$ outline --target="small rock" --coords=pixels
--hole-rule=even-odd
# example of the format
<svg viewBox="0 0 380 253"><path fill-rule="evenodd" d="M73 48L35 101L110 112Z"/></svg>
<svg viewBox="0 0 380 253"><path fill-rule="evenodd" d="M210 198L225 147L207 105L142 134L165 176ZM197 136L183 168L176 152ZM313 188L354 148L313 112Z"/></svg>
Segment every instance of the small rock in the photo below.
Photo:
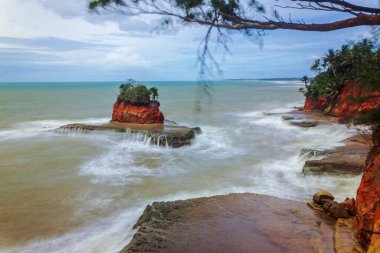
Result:
<svg viewBox="0 0 380 253"><path fill-rule="evenodd" d="M286 116L282 116L282 119L286 121L294 120L298 119L296 116L292 115L284 115Z"/></svg>
<svg viewBox="0 0 380 253"><path fill-rule="evenodd" d="M290 124L294 126L297 126L305 128L315 127L319 125L319 123L315 121L290 121Z"/></svg>
<svg viewBox="0 0 380 253"><path fill-rule="evenodd" d="M348 212L345 208L344 205L334 201L328 209L327 212L329 213L336 218L349 218L350 216Z"/></svg>
<svg viewBox="0 0 380 253"><path fill-rule="evenodd" d="M328 212L329 209L333 203L334 202L330 199L324 199L323 204L323 210L326 212Z"/></svg>
<svg viewBox="0 0 380 253"><path fill-rule="evenodd" d="M332 201L334 200L334 196L329 192L327 191L323 191L323 190L318 192L313 195L313 200L316 204L321 205L323 205L323 200L324 200L328 199Z"/></svg>
<svg viewBox="0 0 380 253"><path fill-rule="evenodd" d="M354 198L348 199L350 198L346 198L344 202L341 203L348 212L350 216L355 216L356 214L356 202Z"/></svg>
<svg viewBox="0 0 380 253"><path fill-rule="evenodd" d="M192 129L195 134L202 134L202 131L200 127L193 127Z"/></svg>

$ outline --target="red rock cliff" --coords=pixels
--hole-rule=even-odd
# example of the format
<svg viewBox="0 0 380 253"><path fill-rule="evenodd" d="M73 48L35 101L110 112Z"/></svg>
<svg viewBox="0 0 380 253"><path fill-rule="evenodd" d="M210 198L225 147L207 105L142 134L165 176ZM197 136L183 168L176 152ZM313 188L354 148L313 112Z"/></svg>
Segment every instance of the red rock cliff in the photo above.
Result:
<svg viewBox="0 0 380 253"><path fill-rule="evenodd" d="M327 99L323 97L319 97L316 99L314 99L310 97L306 97L304 108L305 111L315 111L313 110L323 111L328 107L329 103Z"/></svg>
<svg viewBox="0 0 380 253"><path fill-rule="evenodd" d="M321 110L327 113L340 118L342 120L357 118L359 113L375 109L380 107L380 91L371 91L367 90L364 86L356 83L347 83L344 87L339 93L336 99L329 101L323 97L319 97L316 99L314 99L307 97L305 101L304 110L306 111L317 110Z"/></svg>
<svg viewBox="0 0 380 253"><path fill-rule="evenodd" d="M358 117L359 113L367 111L373 110L380 107L380 91L368 91L363 85L357 84L347 84L339 94L337 99L332 105L331 111L330 113L334 115L343 119L350 119Z"/></svg>
<svg viewBox="0 0 380 253"><path fill-rule="evenodd" d="M153 101L149 102L149 104L145 105L137 105L129 104L122 102L118 101L113 105L112 121L124 122L127 123L148 124L159 123L163 123L164 119L163 113L159 109L159 102Z"/></svg>
<svg viewBox="0 0 380 253"><path fill-rule="evenodd" d="M380 252L380 142L379 138L374 138L375 145L368 156L362 179L359 187L357 191L356 205L357 209L357 214L355 218L355 226L357 235L359 240L362 245L369 248L368 252Z"/></svg>

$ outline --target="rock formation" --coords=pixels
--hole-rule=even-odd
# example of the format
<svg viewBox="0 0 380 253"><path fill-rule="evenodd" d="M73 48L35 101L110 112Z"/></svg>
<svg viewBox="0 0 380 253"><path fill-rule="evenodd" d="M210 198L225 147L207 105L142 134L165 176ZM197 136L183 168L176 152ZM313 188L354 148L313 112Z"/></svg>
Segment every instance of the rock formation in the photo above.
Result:
<svg viewBox="0 0 380 253"><path fill-rule="evenodd" d="M314 99L310 97L307 97L305 100L304 108L303 109L307 111L319 110L323 111L327 108L329 104L326 98L322 97L317 97L319 98Z"/></svg>
<svg viewBox="0 0 380 253"><path fill-rule="evenodd" d="M130 242L120 253L133 252L218 252L222 253L231 252L251 253L256 252L268 252L277 253L284 252L303 253L307 252L324 253L330 252L345 253L355 253L361 252L353 240L352 219L337 220L324 212L314 210L310 208L303 202L281 199L269 196L246 193L241 193L201 198L164 202L158 202L148 205L136 224L137 231Z"/></svg>
<svg viewBox="0 0 380 253"><path fill-rule="evenodd" d="M324 111L324 112L340 118L342 122L348 119L353 119L357 118L360 113L367 111L373 110L380 107L380 91L370 91L362 85L355 83L347 83L344 87L339 93L337 97L333 101L329 101L325 98L319 97L315 99L308 97L306 98L304 108L305 111L320 110Z"/></svg>
<svg viewBox="0 0 380 253"><path fill-rule="evenodd" d="M158 101L151 101L146 104L137 104L127 103L118 100L113 106L112 121L128 123L145 124L164 123L164 118L163 114L159 109L160 105Z"/></svg>
<svg viewBox="0 0 380 253"><path fill-rule="evenodd" d="M199 127L191 128L175 124L143 124L123 123L112 121L110 123L99 125L93 125L77 123L65 125L60 127L56 131L67 133L74 132L81 132L86 133L94 131L110 131L121 132L133 135L137 134L144 139L144 137L152 144L162 146L167 146L177 148L188 145L191 145L196 134L200 134L201 130Z"/></svg>
<svg viewBox="0 0 380 253"><path fill-rule="evenodd" d="M345 202L339 203L335 201L333 196L330 192L324 191L320 191L313 195L313 202L308 202L308 205L313 208L313 209L322 211L322 210L330 215L335 218L350 218L351 216L355 216L356 212L355 201L355 199L351 198L352 199L346 198Z"/></svg>
<svg viewBox="0 0 380 253"><path fill-rule="evenodd" d="M179 126L176 122L166 120L165 123L163 114L159 109L160 103L155 100L158 95L157 88L153 87L148 89L142 84L134 86L134 80L129 80L128 83L120 85L120 93L113 107L112 119L109 123L103 124L88 124L78 123L70 124L59 127L56 131L63 133L68 133L77 132L88 133L94 131L112 131L125 133L128 135L132 135L140 141L156 145L177 148L188 145L191 145L196 135L203 133L199 127L191 128L184 126Z"/></svg>
<svg viewBox="0 0 380 253"><path fill-rule="evenodd" d="M370 134L359 134L341 141L342 146L335 147L330 149L305 149L301 150L301 155L308 154L322 156L322 159L313 159L305 161L302 172L305 174L330 174L335 175L349 174L358 175L362 173L368 154L372 146L372 139Z"/></svg>
<svg viewBox="0 0 380 253"><path fill-rule="evenodd" d="M357 208L357 214L354 222L358 238L362 245L369 246L368 252L372 253L376 252L380 252L380 144L378 138L374 138L375 145L368 157L361 182L357 192L356 206Z"/></svg>
<svg viewBox="0 0 380 253"><path fill-rule="evenodd" d="M363 171L363 176L359 187L357 191L356 206L357 211L354 223L358 240L371 253L380 252L380 140L379 136L373 135L374 145L367 158ZM363 112L374 110L380 108L380 90L371 91L367 89L362 85L355 83L347 83L332 102L320 97L316 99L306 98L304 109L305 111L320 110L328 114L338 117L341 122L352 119L356 119Z"/></svg>

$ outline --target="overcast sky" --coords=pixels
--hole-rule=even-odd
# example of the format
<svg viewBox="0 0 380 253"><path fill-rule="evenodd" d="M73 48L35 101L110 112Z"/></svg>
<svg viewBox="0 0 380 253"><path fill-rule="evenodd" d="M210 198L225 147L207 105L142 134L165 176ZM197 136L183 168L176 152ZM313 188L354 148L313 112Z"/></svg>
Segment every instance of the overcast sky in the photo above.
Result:
<svg viewBox="0 0 380 253"><path fill-rule="evenodd" d="M133 78L139 80L196 80L198 76L197 61L197 51L199 44L205 33L205 27L193 26L157 33L152 31L158 22L158 17L138 17L128 18L110 13L101 15L88 12L86 0L0 0L0 82L15 81L117 81ZM231 55L224 56L223 51L219 50L215 53L218 57L223 73L215 78L253 78L298 77L305 74L313 75L309 68L313 61L324 54L328 48L335 48L350 40L356 40L368 34L369 28L359 27L324 33L289 31L269 31L263 39L263 46L237 33L231 34L233 41L230 45ZM336 19L330 14L308 13L307 18L316 22ZM296 17L301 14L297 12L291 14ZM272 9L270 4L266 9Z"/></svg>

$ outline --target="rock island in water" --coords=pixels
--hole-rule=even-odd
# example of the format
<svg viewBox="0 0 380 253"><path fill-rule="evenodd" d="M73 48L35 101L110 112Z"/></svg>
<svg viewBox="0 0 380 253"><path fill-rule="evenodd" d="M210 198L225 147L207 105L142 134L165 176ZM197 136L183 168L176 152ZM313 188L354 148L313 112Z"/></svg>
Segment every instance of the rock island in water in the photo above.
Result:
<svg viewBox="0 0 380 253"><path fill-rule="evenodd" d="M191 144L196 134L201 132L200 128L191 128L179 125L172 121L164 121L164 115L159 109L160 103L156 99L158 96L158 89L154 87L147 89L145 85L137 84L132 79L127 82L120 85L120 93L113 107L112 120L106 124L97 124L99 125L77 123L65 125L58 129L64 132L88 132L98 130L104 130L128 133L134 135L139 135L146 139L150 144L162 146L169 146L175 148Z"/></svg>

